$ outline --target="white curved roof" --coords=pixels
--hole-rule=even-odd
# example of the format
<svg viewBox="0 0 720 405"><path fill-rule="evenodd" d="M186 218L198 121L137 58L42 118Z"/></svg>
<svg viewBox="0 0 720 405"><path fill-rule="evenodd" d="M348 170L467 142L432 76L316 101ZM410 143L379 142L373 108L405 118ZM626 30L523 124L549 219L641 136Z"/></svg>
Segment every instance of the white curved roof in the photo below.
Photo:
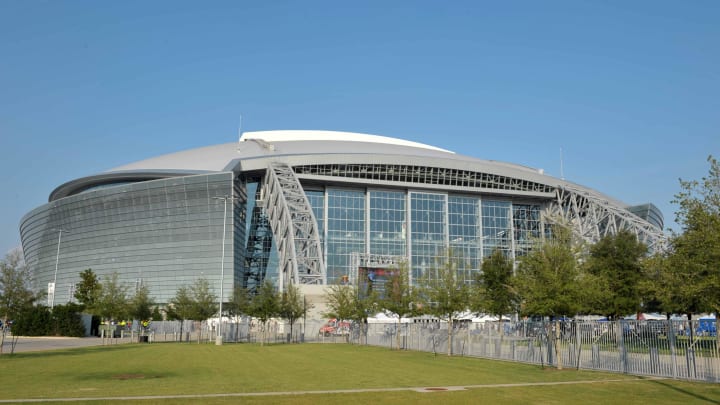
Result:
<svg viewBox="0 0 720 405"><path fill-rule="evenodd" d="M127 179L137 181L141 178L159 178L198 173L231 171L236 170L240 161L245 169L253 170L253 161L266 168L265 159L270 158L297 162L307 160L330 161L334 159L361 160L365 162L409 159L416 162L494 174L532 181L553 186L573 185L621 206L627 205L588 188L546 175L540 170L506 162L479 159L421 143L381 136L347 132L312 130L282 130L278 131L261 131L244 133L237 142L202 147L159 156L118 167L97 175L88 176L65 183L51 193L50 200L60 198L92 185Z"/></svg>
<svg viewBox="0 0 720 405"><path fill-rule="evenodd" d="M227 165L234 160L268 154L283 155L293 154L346 153L398 154L420 156L441 156L449 158L457 155L453 152L429 145L390 137L349 132L314 130L280 130L278 131L267 131L247 132L242 135L238 143L229 143L209 146L163 155L117 167L106 172L114 172L148 170L183 170L200 172L205 171L220 171L227 170Z"/></svg>
<svg viewBox="0 0 720 405"><path fill-rule="evenodd" d="M435 150L450 153L454 152L433 146L401 139L376 135L336 131L312 130L279 130L275 131L268 131L248 132L243 134L240 138L240 142L255 139L260 139L268 143L277 142L312 141L334 141L355 142L376 143L390 145L398 145Z"/></svg>

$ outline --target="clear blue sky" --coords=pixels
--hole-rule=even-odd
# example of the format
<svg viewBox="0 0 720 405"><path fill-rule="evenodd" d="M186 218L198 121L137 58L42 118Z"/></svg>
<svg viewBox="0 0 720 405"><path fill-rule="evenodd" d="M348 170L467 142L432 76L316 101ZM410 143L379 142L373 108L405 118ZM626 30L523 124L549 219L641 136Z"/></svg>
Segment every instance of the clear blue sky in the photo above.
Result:
<svg viewBox="0 0 720 405"><path fill-rule="evenodd" d="M321 129L365 132L422 142L481 158L508 161L544 169L548 174L559 175L562 147L565 177L631 204L653 202L663 210L667 224L672 225L675 208L670 202L678 189L678 178L700 178L708 172L707 155L720 155L720 2L716 1L418 1L170 2L24 1L0 0L0 254L19 245L18 223L24 214L47 201L48 194L63 182L153 156L206 145L236 141L240 113L245 131L280 129Z"/></svg>

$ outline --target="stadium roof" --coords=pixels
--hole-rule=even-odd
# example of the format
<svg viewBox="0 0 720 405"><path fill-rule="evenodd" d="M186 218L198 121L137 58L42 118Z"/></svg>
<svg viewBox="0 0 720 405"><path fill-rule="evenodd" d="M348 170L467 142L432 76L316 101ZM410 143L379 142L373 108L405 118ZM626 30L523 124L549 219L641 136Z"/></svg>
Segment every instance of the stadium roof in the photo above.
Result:
<svg viewBox="0 0 720 405"><path fill-rule="evenodd" d="M435 167L445 167L500 175L544 184L554 187L572 186L581 188L589 193L623 207L628 205L591 189L544 174L542 170L505 162L479 159L425 144L381 136L347 132L312 130L283 130L271 131L245 132L237 142L208 146L159 156L118 167L102 173L73 180L61 185L52 192L49 199L51 201L99 186L212 172L243 171L264 169L271 160L283 160L292 165L319 163L336 163L419 164Z"/></svg>

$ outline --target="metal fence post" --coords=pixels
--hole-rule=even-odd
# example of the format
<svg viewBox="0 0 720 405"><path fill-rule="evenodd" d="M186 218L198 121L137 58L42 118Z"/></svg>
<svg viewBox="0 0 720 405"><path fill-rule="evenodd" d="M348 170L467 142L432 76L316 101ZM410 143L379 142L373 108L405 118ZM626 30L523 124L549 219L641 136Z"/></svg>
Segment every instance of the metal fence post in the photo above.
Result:
<svg viewBox="0 0 720 405"><path fill-rule="evenodd" d="M626 374L628 370L627 355L624 339L624 333L622 321L618 320L615 323L616 334L616 338L618 342L618 346L621 365L622 373Z"/></svg>

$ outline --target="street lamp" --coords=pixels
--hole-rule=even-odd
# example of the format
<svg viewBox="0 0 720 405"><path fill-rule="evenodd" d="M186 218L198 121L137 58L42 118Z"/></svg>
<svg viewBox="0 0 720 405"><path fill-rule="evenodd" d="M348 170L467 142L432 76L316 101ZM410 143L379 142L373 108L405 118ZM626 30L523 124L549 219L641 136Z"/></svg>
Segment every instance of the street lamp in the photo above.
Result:
<svg viewBox="0 0 720 405"><path fill-rule="evenodd" d="M59 260L60 247L61 243L62 233L65 232L70 233L70 231L62 228L53 228L54 231L58 231L58 237L57 248L55 268L53 281L51 290L49 287L51 295L50 309L54 308L55 295L57 276Z"/></svg>
<svg viewBox="0 0 720 405"><path fill-rule="evenodd" d="M220 294L219 301L219 314L218 333L216 337L216 345L221 345L223 338L222 331L223 319L222 321L223 305L224 269L225 246L226 232L227 204L228 200L233 201L236 199L231 196L226 195L221 197L211 197L214 199L219 200L223 200L224 204L223 227L222 245L221 262Z"/></svg>

